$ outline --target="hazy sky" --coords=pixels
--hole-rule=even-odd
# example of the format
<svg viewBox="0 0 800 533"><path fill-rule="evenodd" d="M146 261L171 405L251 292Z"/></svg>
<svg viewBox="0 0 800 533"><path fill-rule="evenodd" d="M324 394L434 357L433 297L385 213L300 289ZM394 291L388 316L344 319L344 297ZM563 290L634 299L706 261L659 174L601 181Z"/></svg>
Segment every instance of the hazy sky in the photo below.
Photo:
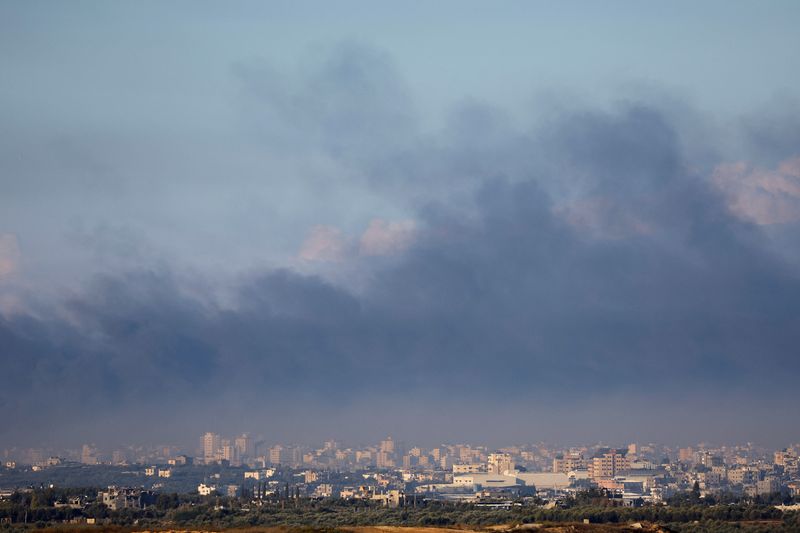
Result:
<svg viewBox="0 0 800 533"><path fill-rule="evenodd" d="M800 81L800 5L796 1L748 2L60 2L0 1L0 406L8 422L0 427L0 446L53 442L192 441L201 431L251 431L276 441L376 439L386 434L423 443L462 439L498 444L542 439L628 441L752 440L777 446L800 440Z"/></svg>

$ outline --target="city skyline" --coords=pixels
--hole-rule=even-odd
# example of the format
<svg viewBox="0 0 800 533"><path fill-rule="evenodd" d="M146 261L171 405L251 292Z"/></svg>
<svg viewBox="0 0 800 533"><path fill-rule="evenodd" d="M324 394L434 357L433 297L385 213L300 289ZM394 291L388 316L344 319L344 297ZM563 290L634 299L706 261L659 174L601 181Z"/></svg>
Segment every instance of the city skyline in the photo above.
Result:
<svg viewBox="0 0 800 533"><path fill-rule="evenodd" d="M659 454L677 460L685 450L700 452L707 450L722 451L726 454L740 453L744 450L757 455L771 454L776 451L800 448L800 443L787 442L775 448L756 442L714 442L698 441L690 442L614 441L556 442L540 440L536 441L489 444L479 441L444 441L431 444L388 435L373 441L358 441L349 439L329 438L317 441L297 442L250 432L221 433L207 431L184 443L170 442L129 443L124 442L102 445L84 443L75 447L56 442L38 447L11 446L0 451L6 459L11 458L20 459L26 456L39 456L38 462L46 463L45 456L60 457L84 462L87 455L92 457L91 463L117 463L113 456L131 457L132 453L156 454L163 460L178 457L187 457L201 464L217 464L224 460L232 464L247 463L259 457L274 464L289 463L303 464L303 454L310 451L323 452L342 449L354 454L359 450L372 451L373 467L376 457L374 453L385 451L397 458L407 454L412 450L428 454L436 450L449 450L456 455L451 458L454 464L469 464L471 459L459 458L459 450L471 450L486 459L492 453L526 450L550 459L557 454L567 454L579 450L583 453L598 449L619 449L644 450L653 458ZM272 460L274 449L296 454L292 461ZM149 462L145 459L133 462ZM28 461L31 465L37 461Z"/></svg>
<svg viewBox="0 0 800 533"><path fill-rule="evenodd" d="M132 506L142 508L149 504L138 499L139 493L155 502L158 492L177 491L205 496L226 495L260 505L291 498L359 500L364 498L393 508L420 497L427 501L479 503L489 500L505 506L511 502L537 504L528 498L563 501L591 489L599 489L610 499L619 498L624 506L679 504L685 498L706 499L712 506L718 497L739 501L761 497L788 500L800 495L800 442L774 450L751 444L672 446L655 443L591 443L567 447L543 443L489 447L472 443L445 443L429 448L387 437L377 442L354 447L331 439L313 446L299 446L265 441L248 434L224 435L206 431L193 452L174 446L128 446L109 453L90 444L62 455L34 449L1 451L0 484L57 485L80 488L89 479L109 484L109 490L96 496L111 510ZM138 497L132 502L114 502L119 492Z"/></svg>
<svg viewBox="0 0 800 533"><path fill-rule="evenodd" d="M468 443L439 445L429 449L387 437L364 447L354 447L331 440L316 446L267 445L246 434L230 436L207 432L201 436L196 457L172 446L145 448L132 446L114 451L110 458L91 444L84 444L78 454L44 456L42 450L4 450L0 469L0 520L27 528L29 515L39 529L46 524L121 525L164 525L184 527L212 522L218 527L312 524L376 524L384 530L394 523L403 526L494 524L505 530L520 529L519 522L543 530L542 522L571 522L616 524L623 530L666 531L659 524L719 527L737 530L753 526L770 531L795 531L800 503L800 443L773 450L747 445L669 447L654 443L630 443L620 446L593 444L565 448L541 443L493 448Z"/></svg>

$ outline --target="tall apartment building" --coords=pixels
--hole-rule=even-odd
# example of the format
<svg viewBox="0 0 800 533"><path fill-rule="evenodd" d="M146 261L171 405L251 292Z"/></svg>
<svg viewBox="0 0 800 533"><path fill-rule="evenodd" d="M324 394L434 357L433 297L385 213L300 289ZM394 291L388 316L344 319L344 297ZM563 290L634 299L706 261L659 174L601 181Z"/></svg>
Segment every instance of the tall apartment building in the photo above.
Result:
<svg viewBox="0 0 800 533"><path fill-rule="evenodd" d="M287 462L286 451L284 447L280 445L276 445L269 449L269 460L271 464L276 465Z"/></svg>
<svg viewBox="0 0 800 533"><path fill-rule="evenodd" d="M337 462L344 462L353 460L355 454L349 449L345 450L336 450L335 454L335 458Z"/></svg>
<svg viewBox="0 0 800 533"><path fill-rule="evenodd" d="M472 462L476 451L467 446L459 448L459 453L458 457L459 461L463 464Z"/></svg>
<svg viewBox="0 0 800 533"><path fill-rule="evenodd" d="M235 438L234 445L235 452L240 459L249 459L255 457L255 444L253 439L246 433Z"/></svg>
<svg viewBox="0 0 800 533"><path fill-rule="evenodd" d="M757 469L748 467L744 467L742 468L735 468L728 470L727 474L729 483L736 485L741 484L752 484L757 482L759 478L759 473Z"/></svg>
<svg viewBox="0 0 800 533"><path fill-rule="evenodd" d="M358 464L369 464L373 462L373 455L372 451L368 450L357 450L355 453L355 459Z"/></svg>
<svg viewBox="0 0 800 533"><path fill-rule="evenodd" d="M235 464L238 463L238 457L234 447L230 440L231 439L222 439L219 451L216 457L217 460L222 460L227 461L231 464Z"/></svg>
<svg viewBox="0 0 800 533"><path fill-rule="evenodd" d="M218 453L222 444L222 440L219 434L208 432L204 434L202 441L204 463L211 463L217 460Z"/></svg>
<svg viewBox="0 0 800 533"><path fill-rule="evenodd" d="M722 458L716 455L709 451L701 451L703 452L698 452L697 457L699 464L710 468L714 466L720 466L724 464Z"/></svg>
<svg viewBox="0 0 800 533"><path fill-rule="evenodd" d="M380 450L377 455L376 466L379 468L391 468L395 466L394 459L392 454L386 451Z"/></svg>
<svg viewBox="0 0 800 533"><path fill-rule="evenodd" d="M790 448L774 452L774 464L783 467L785 472L790 473L797 473L800 466L800 459L794 449Z"/></svg>
<svg viewBox="0 0 800 533"><path fill-rule="evenodd" d="M489 473L498 474L502 474L508 471L514 471L514 464L510 455L506 453L491 453L488 457L487 469Z"/></svg>
<svg viewBox="0 0 800 533"><path fill-rule="evenodd" d="M304 448L297 446L293 446L288 448L287 452L288 463L293 466L296 467L302 464L303 458L303 454Z"/></svg>
<svg viewBox="0 0 800 533"><path fill-rule="evenodd" d="M606 478L612 478L630 469L628 458L625 456L627 449L601 449L592 457L588 463L588 471L589 477L595 480Z"/></svg>
<svg viewBox="0 0 800 533"><path fill-rule="evenodd" d="M453 460L450 456L445 454L440 456L439 463L440 468L444 470L450 470L454 464Z"/></svg>
<svg viewBox="0 0 800 533"><path fill-rule="evenodd" d="M380 451L390 454L395 454L395 444L391 436L386 439L380 442Z"/></svg>
<svg viewBox="0 0 800 533"><path fill-rule="evenodd" d="M379 449L376 458L376 466L379 468L390 468L395 466L395 458L396 446L391 436L386 438L386 439L380 442Z"/></svg>
<svg viewBox="0 0 800 533"><path fill-rule="evenodd" d="M583 456L583 455L577 452L572 452L565 455L557 455L553 460L553 473L568 473L575 470L586 468L586 461Z"/></svg>
<svg viewBox="0 0 800 533"><path fill-rule="evenodd" d="M685 448L679 448L679 461L683 463L689 463L693 462L694 458L694 450L690 447Z"/></svg>

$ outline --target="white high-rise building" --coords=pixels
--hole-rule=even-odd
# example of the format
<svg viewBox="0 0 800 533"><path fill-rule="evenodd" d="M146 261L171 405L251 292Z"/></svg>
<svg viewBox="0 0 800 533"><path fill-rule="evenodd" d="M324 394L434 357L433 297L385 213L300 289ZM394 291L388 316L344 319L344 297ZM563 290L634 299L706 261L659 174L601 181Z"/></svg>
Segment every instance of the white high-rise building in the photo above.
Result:
<svg viewBox="0 0 800 533"><path fill-rule="evenodd" d="M209 463L216 461L222 442L220 435L212 432L207 432L203 437L203 452L204 462Z"/></svg>

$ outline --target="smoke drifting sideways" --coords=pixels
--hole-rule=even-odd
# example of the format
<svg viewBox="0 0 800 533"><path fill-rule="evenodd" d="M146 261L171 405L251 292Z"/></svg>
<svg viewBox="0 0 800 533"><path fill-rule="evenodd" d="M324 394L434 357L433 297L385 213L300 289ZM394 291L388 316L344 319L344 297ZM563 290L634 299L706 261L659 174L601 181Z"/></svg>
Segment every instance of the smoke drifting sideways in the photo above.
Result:
<svg viewBox="0 0 800 533"><path fill-rule="evenodd" d="M252 432L274 442L313 442L330 436L349 442L374 440L387 434L423 444L464 440L496 445L544 439L564 442L658 440L670 443L752 440L778 446L799 439L796 406L800 398L800 286L797 233L800 216L800 112L790 103L775 117L762 113L739 119L735 128L737 160L730 157L730 136L688 106L643 99L619 102L605 109L570 105L536 116L473 101L456 107L440 131L420 131L412 98L389 59L369 49L347 45L295 79L255 65L234 68L254 143L298 158L321 157L341 172L327 188L368 192L407 214L409 222L375 223L361 240L338 228L317 231L305 253L281 266L248 267L227 281L228 297L218 298L218 279L183 267L168 256L118 262L48 301L6 307L0 319L0 407L7 423L0 426L1 444L171 442L192 445L203 431ZM16 239L1 263L9 274L26 256ZM235 172L227 182L208 185L205 194L237 187Z"/></svg>

